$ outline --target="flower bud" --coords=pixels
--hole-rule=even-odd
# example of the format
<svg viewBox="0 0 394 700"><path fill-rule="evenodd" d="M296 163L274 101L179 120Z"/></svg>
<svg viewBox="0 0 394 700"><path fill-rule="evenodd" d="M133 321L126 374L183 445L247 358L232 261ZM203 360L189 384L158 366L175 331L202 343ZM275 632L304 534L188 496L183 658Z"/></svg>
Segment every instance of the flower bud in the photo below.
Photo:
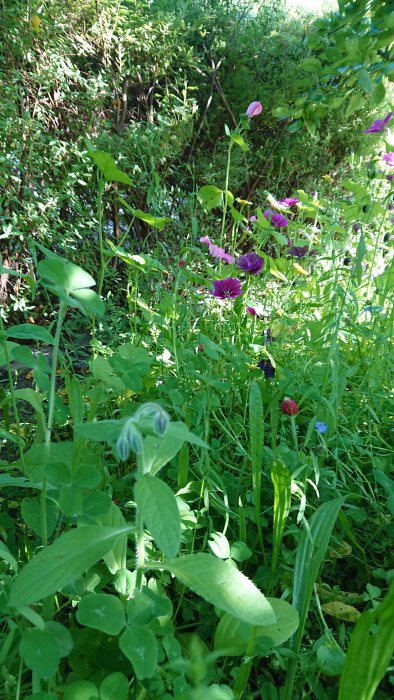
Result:
<svg viewBox="0 0 394 700"><path fill-rule="evenodd" d="M288 397L285 397L283 401L281 403L281 408L282 412L286 415L292 416L297 414L299 412L299 408L296 402Z"/></svg>

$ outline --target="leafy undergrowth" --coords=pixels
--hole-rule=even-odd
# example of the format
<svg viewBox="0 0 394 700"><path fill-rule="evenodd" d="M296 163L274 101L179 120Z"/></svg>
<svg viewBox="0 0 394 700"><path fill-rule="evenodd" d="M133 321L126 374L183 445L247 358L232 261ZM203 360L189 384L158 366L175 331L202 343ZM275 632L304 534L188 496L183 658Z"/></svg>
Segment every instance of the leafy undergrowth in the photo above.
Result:
<svg viewBox="0 0 394 700"><path fill-rule="evenodd" d="M241 698L352 700L393 697L393 677L388 669L394 644L393 562L390 558L394 496L392 481L392 394L393 262L391 158L388 115L365 134L382 149L367 166L354 157L345 180L325 183L322 195L298 189L279 201L267 193L264 202L237 201L228 188L233 149L247 150L248 132L262 107L255 101L233 131L228 130L228 165L224 188L206 184L197 190L203 228L193 219L190 236L170 253L159 237L170 221L135 208L125 193L122 207L156 232L156 247L149 254L128 248L127 232L117 246L107 241L103 218L105 192L114 182L127 187L129 178L104 151L89 151L98 175L98 243L100 258L97 280L76 264L37 243L31 253L38 266L22 280L57 313L51 326L27 323L6 327L1 319L1 359L10 380L1 387L3 458L1 465L1 649L2 699L67 700L164 698L214 700ZM91 326L91 356L76 364L62 330ZM30 385L18 385L17 367L29 369Z"/></svg>

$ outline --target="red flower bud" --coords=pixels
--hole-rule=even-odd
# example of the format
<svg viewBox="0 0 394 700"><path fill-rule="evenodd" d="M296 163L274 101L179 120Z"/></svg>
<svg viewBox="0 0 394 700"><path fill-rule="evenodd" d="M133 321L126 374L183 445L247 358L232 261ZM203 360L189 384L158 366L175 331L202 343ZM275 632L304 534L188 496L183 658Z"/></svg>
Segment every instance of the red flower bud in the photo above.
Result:
<svg viewBox="0 0 394 700"><path fill-rule="evenodd" d="M296 401L293 400L287 397L285 397L283 401L281 403L281 408L282 412L286 415L292 416L297 414L299 412L299 408L296 402Z"/></svg>
<svg viewBox="0 0 394 700"><path fill-rule="evenodd" d="M183 259L181 259L180 261L179 259L178 266L180 267L184 267L186 263L187 262Z"/></svg>

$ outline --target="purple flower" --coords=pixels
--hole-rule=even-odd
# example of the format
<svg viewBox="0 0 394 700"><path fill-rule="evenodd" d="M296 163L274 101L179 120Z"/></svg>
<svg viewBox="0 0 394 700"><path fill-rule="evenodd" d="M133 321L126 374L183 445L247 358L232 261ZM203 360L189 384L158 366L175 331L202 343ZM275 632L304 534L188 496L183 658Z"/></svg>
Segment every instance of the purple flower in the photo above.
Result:
<svg viewBox="0 0 394 700"><path fill-rule="evenodd" d="M392 112L389 112L383 120L375 120L371 126L366 130L363 131L363 133L379 133L383 131L390 120L392 116Z"/></svg>
<svg viewBox="0 0 394 700"><path fill-rule="evenodd" d="M287 253L292 256L297 258L300 259L308 255L312 256L316 254L317 250L309 250L309 245L304 245L306 246L292 246L288 248Z"/></svg>
<svg viewBox="0 0 394 700"><path fill-rule="evenodd" d="M246 311L253 317L259 318L259 315L254 307L252 307L248 306L247 308L246 306Z"/></svg>
<svg viewBox="0 0 394 700"><path fill-rule="evenodd" d="M263 268L264 264L264 259L255 253L251 252L246 254L239 257L235 262L238 268L246 273L253 275L260 273Z"/></svg>
<svg viewBox="0 0 394 700"><path fill-rule="evenodd" d="M394 152L389 152L383 155L383 160L390 166L394 166Z"/></svg>
<svg viewBox="0 0 394 700"><path fill-rule="evenodd" d="M263 332L264 344L265 345L267 345L276 340L276 337L272 336L271 333L270 329L268 328L267 330Z"/></svg>
<svg viewBox="0 0 394 700"><path fill-rule="evenodd" d="M249 222L255 222L257 221L257 217L254 215L253 215L249 218Z"/></svg>
<svg viewBox="0 0 394 700"><path fill-rule="evenodd" d="M247 109L246 114L249 118L252 118L259 115L262 111L262 105L259 101L255 101L251 103L250 104Z"/></svg>
<svg viewBox="0 0 394 700"><path fill-rule="evenodd" d="M328 429L328 425L325 423L321 421L316 421L315 425L315 429L321 434L322 434L326 433Z"/></svg>
<svg viewBox="0 0 394 700"><path fill-rule="evenodd" d="M387 175L386 178L387 181L392 182L393 179L393 175Z"/></svg>
<svg viewBox="0 0 394 700"><path fill-rule="evenodd" d="M208 236L200 237L199 241L204 243L208 245L209 251L212 257L221 259L228 263L234 263L235 259L234 257L224 251L224 249L219 247L211 242Z"/></svg>
<svg viewBox="0 0 394 700"><path fill-rule="evenodd" d="M265 375L266 378L269 379L274 378L275 374L275 369L270 360L264 360L264 359L259 361L257 365L259 369L261 369Z"/></svg>
<svg viewBox="0 0 394 700"><path fill-rule="evenodd" d="M264 212L264 216L268 221L269 219L270 223L278 227L279 228L285 227L288 225L289 221L282 214L273 212L272 210L267 210Z"/></svg>
<svg viewBox="0 0 394 700"><path fill-rule="evenodd" d="M296 205L300 200L296 197L293 197L289 198L284 198L283 200L279 200L274 203L285 208L290 208Z"/></svg>
<svg viewBox="0 0 394 700"><path fill-rule="evenodd" d="M355 233L359 233L358 232L360 229L360 225L358 223L354 223L353 225L353 229Z"/></svg>
<svg viewBox="0 0 394 700"><path fill-rule="evenodd" d="M222 280L214 280L213 285L214 289L211 292L212 295L220 299L235 298L241 295L242 291L242 286L238 279L230 277Z"/></svg>

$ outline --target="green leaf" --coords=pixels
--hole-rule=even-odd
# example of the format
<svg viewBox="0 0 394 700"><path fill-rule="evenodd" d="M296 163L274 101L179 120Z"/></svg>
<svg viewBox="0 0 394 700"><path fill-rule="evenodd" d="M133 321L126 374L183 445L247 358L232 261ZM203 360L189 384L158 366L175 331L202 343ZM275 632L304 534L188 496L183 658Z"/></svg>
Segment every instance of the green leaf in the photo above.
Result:
<svg viewBox="0 0 394 700"><path fill-rule="evenodd" d="M180 515L174 494L168 485L161 480L153 476L147 474L138 478L136 482L134 491L135 501L146 525L156 544L166 557L173 558L178 554L180 545L181 531Z"/></svg>
<svg viewBox="0 0 394 700"><path fill-rule="evenodd" d="M118 438L121 430L125 421L115 420L106 420L102 421L95 421L76 425L74 428L75 433L84 438L97 442L115 442Z"/></svg>
<svg viewBox="0 0 394 700"><path fill-rule="evenodd" d="M35 497L31 498L24 498L21 502L21 512L23 519L28 527L42 539L42 509L41 498ZM50 537L55 529L59 518L60 512L57 504L46 498L46 520L47 536Z"/></svg>
<svg viewBox="0 0 394 700"><path fill-rule="evenodd" d="M6 330L6 337L33 340L45 343L49 345L53 345L54 339L48 330L34 324L29 324L27 323L18 325L12 326Z"/></svg>
<svg viewBox="0 0 394 700"><path fill-rule="evenodd" d="M114 595L103 593L90 593L81 598L76 615L78 622L83 626L99 630L109 635L118 635L125 626L126 622L125 613L121 601Z"/></svg>
<svg viewBox="0 0 394 700"><path fill-rule="evenodd" d="M84 572L104 556L120 536L130 531L130 526L119 528L113 528L97 526L87 526L71 530L63 534L52 544L35 555L16 578L11 587L9 606L18 608L40 600L54 593L81 576Z"/></svg>
<svg viewBox="0 0 394 700"><path fill-rule="evenodd" d="M394 581L383 601L373 610L366 610L360 617L353 632L347 652L343 672L341 677L338 700L372 700L378 685L387 670L394 652Z"/></svg>
<svg viewBox="0 0 394 700"><path fill-rule="evenodd" d="M312 73L320 73L322 66L322 64L320 60L316 58L311 57L306 59L301 62L300 67L301 70Z"/></svg>
<svg viewBox="0 0 394 700"><path fill-rule="evenodd" d="M158 648L156 638L154 634L148 627L134 625L127 628L122 634L119 640L119 646L124 655L127 657L133 666L137 679L151 678L155 674L158 658Z"/></svg>
<svg viewBox="0 0 394 700"><path fill-rule="evenodd" d="M91 150L87 152L97 167L104 177L107 182L119 182L124 184L133 185L133 182L128 175L117 167L115 161L111 155L105 152L98 150Z"/></svg>
<svg viewBox="0 0 394 700"><path fill-rule="evenodd" d="M271 648L281 645L291 637L297 629L299 622L298 611L289 603L281 599L267 598L276 616L276 623L257 626L255 631L256 635L256 654L260 645L264 655ZM241 656L245 653L253 632L253 627L226 613L221 618L216 629L214 643L214 651L220 651L227 656Z"/></svg>
<svg viewBox="0 0 394 700"><path fill-rule="evenodd" d="M174 421L169 424L163 436L159 437L147 436L144 440L144 465L145 471L153 476L166 464L173 459L185 442L196 445L200 447L208 448L207 444L200 438L189 431L187 427L184 423Z"/></svg>
<svg viewBox="0 0 394 700"><path fill-rule="evenodd" d="M297 632L293 639L291 648L294 654L290 661L284 696L284 700L293 700L293 688L297 659L313 589L329 543L330 537L341 507L344 502L345 498L338 498L321 505L310 519L309 526L304 528L298 545L294 573L293 598L293 604L299 612L300 622Z"/></svg>
<svg viewBox="0 0 394 700"><path fill-rule="evenodd" d="M252 625L274 624L276 619L274 611L266 598L246 576L239 571L231 561L218 559L208 554L200 553L182 556L169 564L167 568L185 585L213 605L229 613L233 616Z"/></svg>
<svg viewBox="0 0 394 700"><path fill-rule="evenodd" d="M365 97L358 90L351 98L345 112L345 118L350 117L354 112L358 111L363 108L364 108L365 104Z"/></svg>
<svg viewBox="0 0 394 700"><path fill-rule="evenodd" d="M161 231L164 229L167 224L172 222L172 219L168 217L158 217L153 215L149 213L144 212L139 209L134 210L134 215L139 219L143 221L149 225Z"/></svg>
<svg viewBox="0 0 394 700"><path fill-rule="evenodd" d="M273 530L273 542L271 566L272 575L276 568L285 526L289 512L291 503L291 474L289 470L281 460L275 459L272 463L270 471L271 480L274 487L274 507Z"/></svg>
<svg viewBox="0 0 394 700"><path fill-rule="evenodd" d="M370 104L371 108L377 107L384 99L386 95L386 90L382 80L375 85L375 86L372 92L370 100Z"/></svg>
<svg viewBox="0 0 394 700"><path fill-rule="evenodd" d="M85 680L79 680L71 683L65 686L63 700L99 700L99 693L96 687L92 682Z"/></svg>
<svg viewBox="0 0 394 700"><path fill-rule="evenodd" d="M258 530L260 545L263 549L263 540L261 524L261 480L263 456L264 444L264 409L260 386L255 379L251 384L249 394L249 420L250 442L250 454L252 474L253 497L254 501L256 522Z"/></svg>
<svg viewBox="0 0 394 700"><path fill-rule="evenodd" d="M54 643L52 635L46 631L35 628L32 628L24 631L22 637L20 645L20 654L27 667L33 671L39 678L50 678L56 671L60 661L60 654L58 646Z"/></svg>
<svg viewBox="0 0 394 700"><path fill-rule="evenodd" d="M231 135L231 140L235 143L245 152L249 151L249 147L244 140L241 135L236 132L232 132Z"/></svg>
<svg viewBox="0 0 394 700"><path fill-rule="evenodd" d="M127 700L129 696L129 682L127 677L122 672L114 672L105 677L100 686L100 700Z"/></svg>
<svg viewBox="0 0 394 700"><path fill-rule="evenodd" d="M58 647L59 651L61 657L65 657L69 655L73 647L73 639L71 634L69 630L63 625L56 621L50 620L45 623L45 631L49 633L52 637Z"/></svg>
<svg viewBox="0 0 394 700"><path fill-rule="evenodd" d="M358 82L363 91L368 94L372 92L374 87L374 84L370 76L368 71L364 69L363 69L358 72Z"/></svg>
<svg viewBox="0 0 394 700"><path fill-rule="evenodd" d="M290 117L291 115L291 111L289 107L285 106L280 106L272 110L272 115L277 118L280 119L285 119Z"/></svg>
<svg viewBox="0 0 394 700"><path fill-rule="evenodd" d="M0 540L0 559L1 559L9 564L9 566L13 569L16 574L18 570L18 565L16 560L2 540Z"/></svg>
<svg viewBox="0 0 394 700"><path fill-rule="evenodd" d="M200 188L198 194L198 198L201 204L206 210L210 210L216 207L221 207L223 204L223 199L224 191L213 185L205 185Z"/></svg>
<svg viewBox="0 0 394 700"><path fill-rule="evenodd" d="M104 303L96 293L91 289L95 284L94 278L84 270L78 266L56 255L52 254L38 263L37 271L39 276L48 287L63 300L70 304L79 308L85 314L93 314L103 316L105 309Z"/></svg>

